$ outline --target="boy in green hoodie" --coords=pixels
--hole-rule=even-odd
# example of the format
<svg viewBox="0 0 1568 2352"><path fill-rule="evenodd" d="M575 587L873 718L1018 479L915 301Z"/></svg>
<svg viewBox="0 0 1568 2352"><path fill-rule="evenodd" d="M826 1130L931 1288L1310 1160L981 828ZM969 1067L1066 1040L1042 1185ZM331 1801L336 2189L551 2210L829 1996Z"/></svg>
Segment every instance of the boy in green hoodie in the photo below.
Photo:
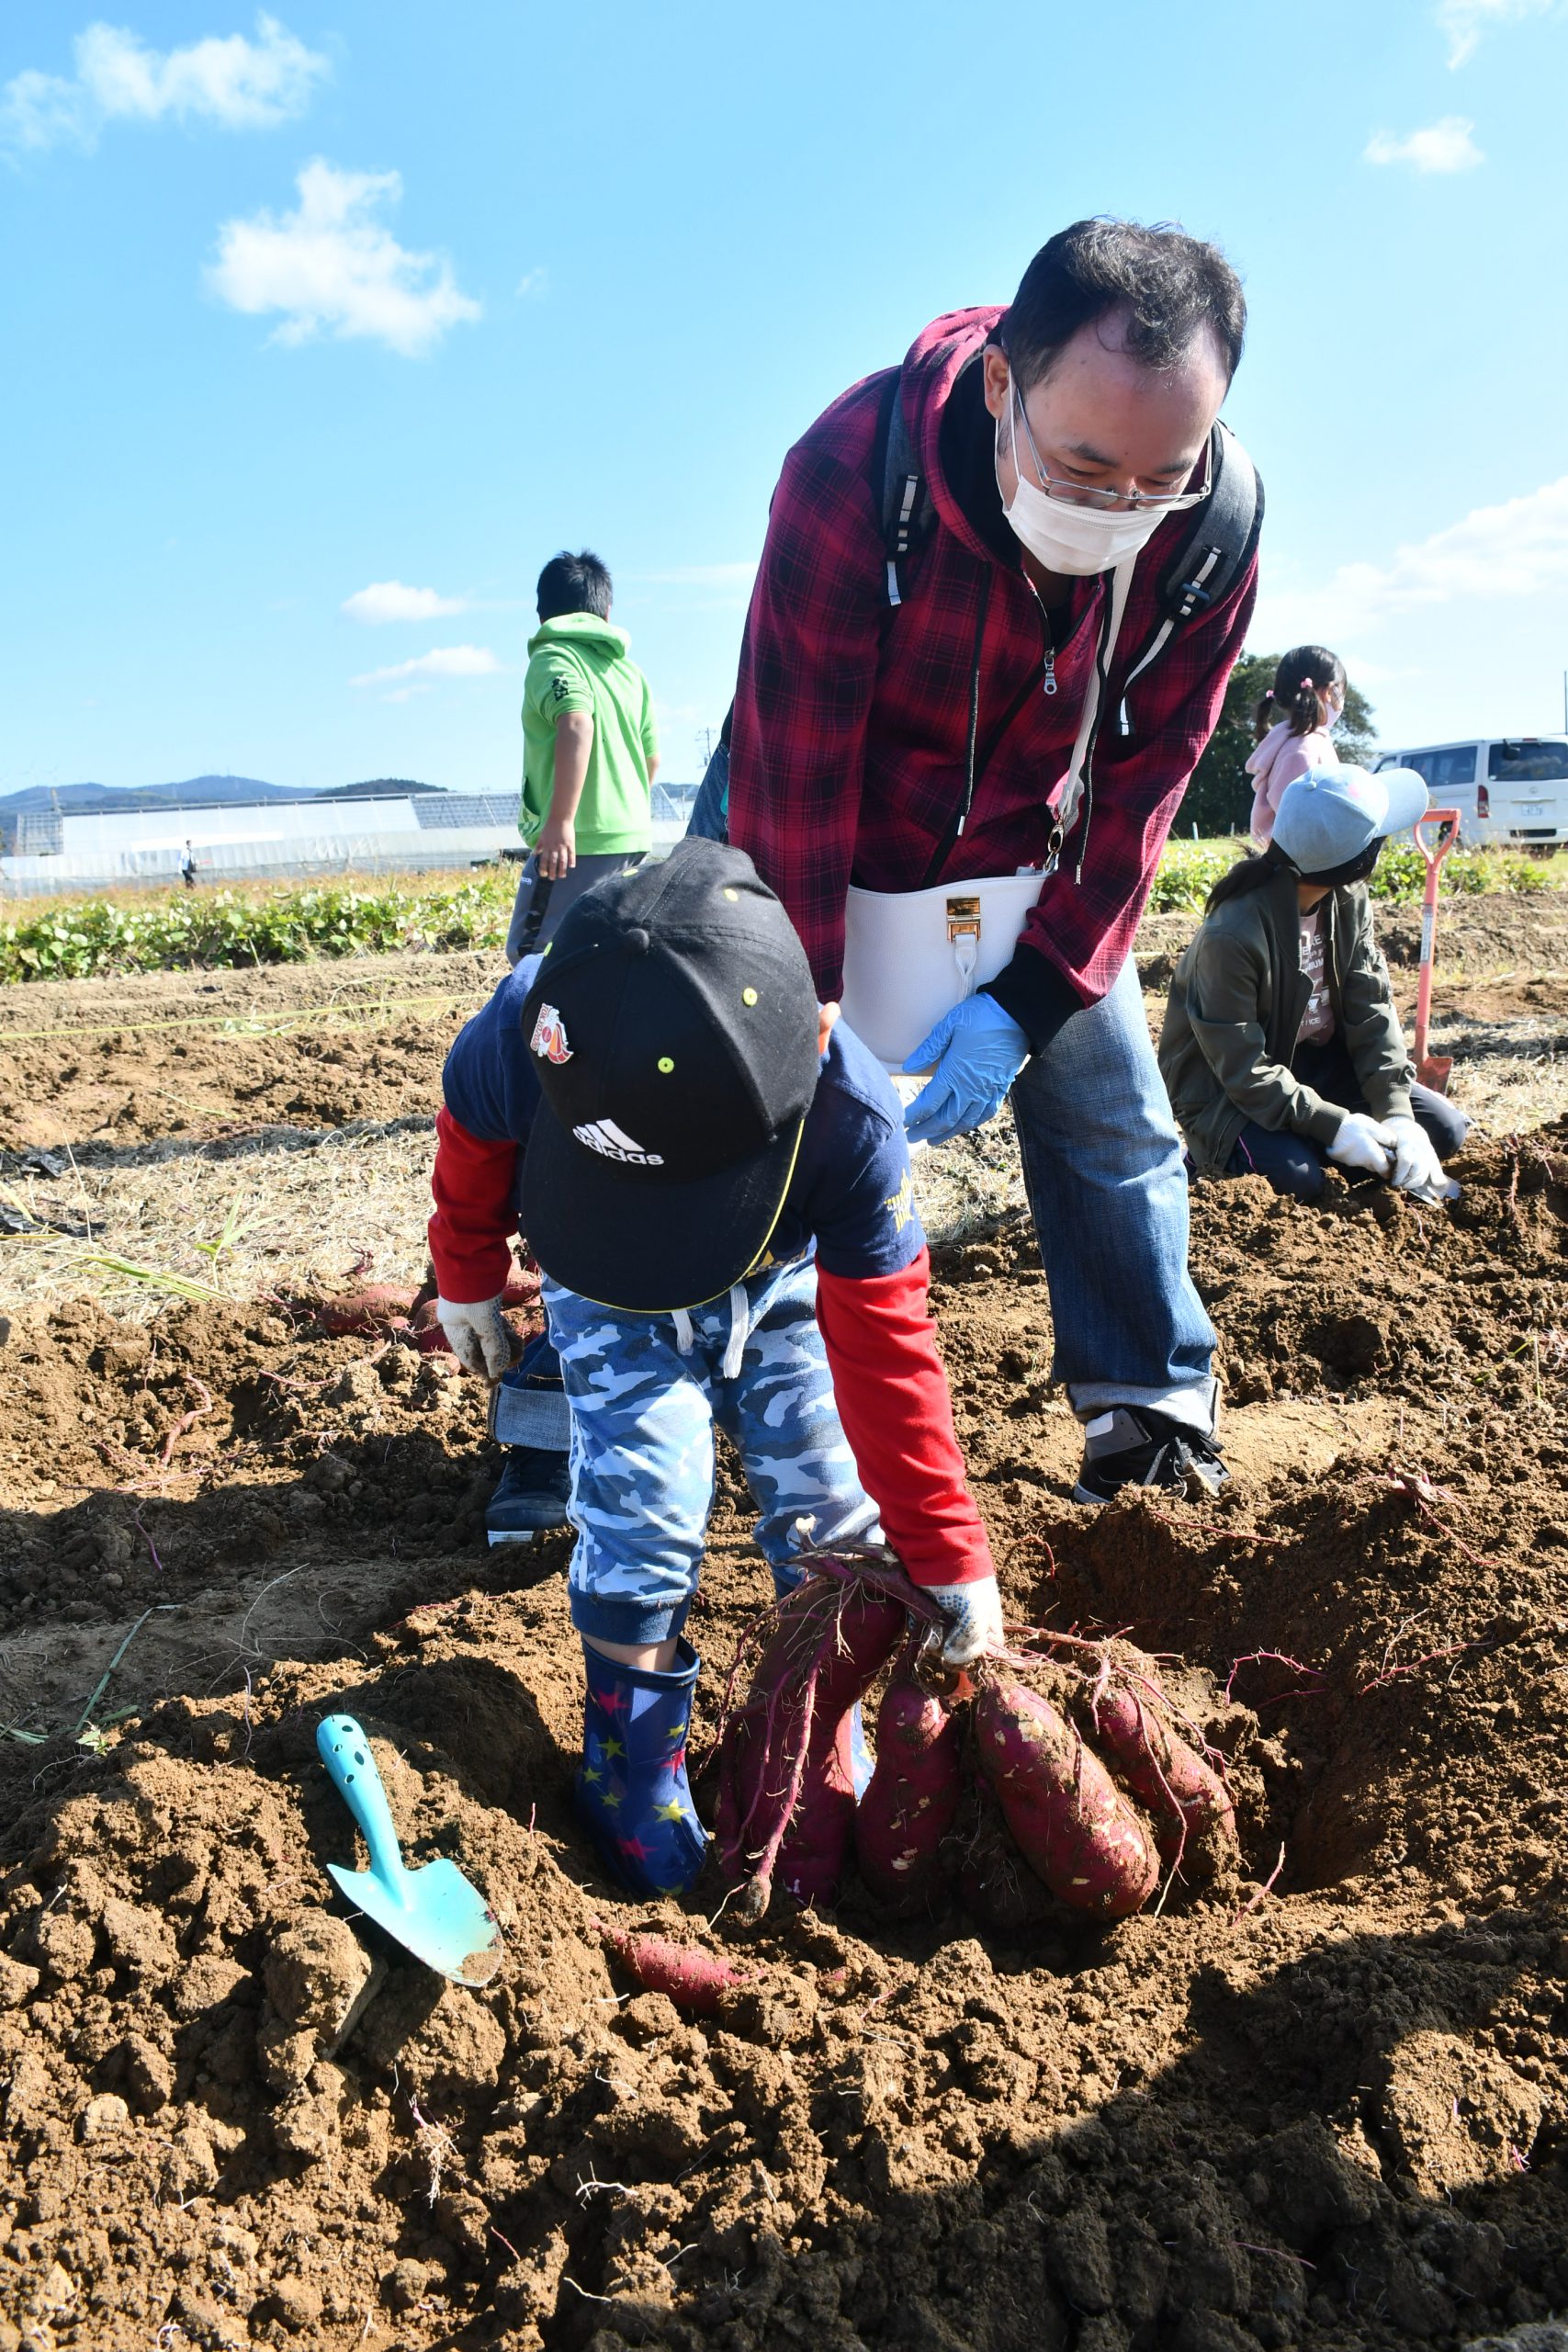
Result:
<svg viewBox="0 0 1568 2352"><path fill-rule="evenodd" d="M659 763L650 691L641 671L628 659L626 633L611 623L612 582L607 568L592 551L557 554L544 568L537 584L538 631L531 638L523 704L525 757L520 830L532 853L524 867L505 948L511 966L543 949L573 900L607 876L634 869L651 846L650 785Z"/></svg>

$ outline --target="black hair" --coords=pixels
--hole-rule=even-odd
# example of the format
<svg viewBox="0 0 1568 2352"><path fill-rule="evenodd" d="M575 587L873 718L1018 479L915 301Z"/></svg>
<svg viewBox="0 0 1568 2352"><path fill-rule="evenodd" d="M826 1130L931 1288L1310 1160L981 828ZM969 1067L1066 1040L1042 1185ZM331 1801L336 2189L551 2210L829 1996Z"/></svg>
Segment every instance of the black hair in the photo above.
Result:
<svg viewBox="0 0 1568 2352"><path fill-rule="evenodd" d="M1024 393L1044 378L1066 344L1083 328L1114 313L1125 319L1124 347L1150 369L1168 370L1181 361L1205 326L1213 331L1229 378L1241 358L1247 318L1245 297L1237 275L1217 247L1190 237L1172 224L1145 225L1103 216L1081 220L1055 235L1032 258L996 333Z"/></svg>
<svg viewBox="0 0 1568 2352"><path fill-rule="evenodd" d="M1293 736L1303 736L1322 725L1323 716L1318 697L1337 686L1342 694L1347 683L1345 668L1338 656L1322 646L1307 645L1294 648L1279 661L1273 684L1257 704L1254 718L1255 740L1259 742L1275 724L1284 719Z"/></svg>
<svg viewBox="0 0 1568 2352"><path fill-rule="evenodd" d="M1213 886L1205 904L1205 914L1211 914L1226 902L1266 887L1286 872L1293 872L1289 860L1271 842L1260 854L1247 854Z"/></svg>
<svg viewBox="0 0 1568 2352"><path fill-rule="evenodd" d="M536 594L538 616L542 623L570 613L586 612L606 620L611 611L613 583L609 569L592 550L584 549L577 554L560 551L547 563L538 578Z"/></svg>

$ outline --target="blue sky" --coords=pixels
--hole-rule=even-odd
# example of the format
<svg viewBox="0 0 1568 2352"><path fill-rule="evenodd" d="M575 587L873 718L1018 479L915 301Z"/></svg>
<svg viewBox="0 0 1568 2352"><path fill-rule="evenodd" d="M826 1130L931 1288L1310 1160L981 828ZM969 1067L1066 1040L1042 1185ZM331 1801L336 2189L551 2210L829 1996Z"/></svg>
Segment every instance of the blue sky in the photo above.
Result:
<svg viewBox="0 0 1568 2352"><path fill-rule="evenodd" d="M938 311L1007 297L1033 249L1085 212L1175 219L1223 243L1247 279L1252 330L1227 413L1264 472L1269 499L1259 650L1314 636L1339 647L1393 744L1476 730L1560 729L1568 648L1568 312L1563 302L1565 0L1325 0L1306 13L1221 0L1034 6L971 17L931 0L799 0L786 12L672 0L571 11L463 0L439 10L287 0L261 17L230 0L74 12L64 0L9 0L0 22L0 217L5 232L6 560L0 571L0 791L29 783L161 781L214 768L312 786L397 774L464 789L510 789L518 773L517 702L536 569L559 544L592 544L615 571L618 613L655 687L672 779L697 773L697 730L722 719L770 492L787 444L846 383L896 357Z"/></svg>

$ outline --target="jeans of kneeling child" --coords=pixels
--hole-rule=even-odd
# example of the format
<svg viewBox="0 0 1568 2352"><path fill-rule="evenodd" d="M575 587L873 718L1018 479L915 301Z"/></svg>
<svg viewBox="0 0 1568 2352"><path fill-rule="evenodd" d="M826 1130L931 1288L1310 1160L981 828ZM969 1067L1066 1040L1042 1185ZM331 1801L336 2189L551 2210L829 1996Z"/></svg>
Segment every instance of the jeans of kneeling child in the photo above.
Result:
<svg viewBox="0 0 1568 2352"><path fill-rule="evenodd" d="M1244 1124L1224 1170L1227 1175L1263 1174L1275 1191L1309 1203L1319 1199L1325 1188L1328 1162L1326 1150L1311 1137L1289 1129L1270 1131L1249 1120ZM1299 1044L1292 1064L1294 1075L1323 1098L1343 1109L1364 1113L1370 1110L1348 1049L1337 1036L1321 1044ZM1443 1162L1453 1157L1462 1147L1470 1123L1468 1116L1448 1099L1416 1083L1410 1090L1413 1114Z"/></svg>
<svg viewBox="0 0 1568 2352"><path fill-rule="evenodd" d="M573 1624L585 1636L623 1644L652 1644L681 1632L698 1580L714 1488L716 1422L734 1441L760 1514L755 1535L781 1592L795 1583L796 1521L812 1519L811 1540L819 1545L881 1539L876 1507L864 1493L838 1413L815 1309L817 1272L809 1261L797 1261L746 1280L716 1303L674 1314L629 1314L596 1305L547 1281L543 1290L571 1411L572 1523L578 1534L568 1583Z"/></svg>

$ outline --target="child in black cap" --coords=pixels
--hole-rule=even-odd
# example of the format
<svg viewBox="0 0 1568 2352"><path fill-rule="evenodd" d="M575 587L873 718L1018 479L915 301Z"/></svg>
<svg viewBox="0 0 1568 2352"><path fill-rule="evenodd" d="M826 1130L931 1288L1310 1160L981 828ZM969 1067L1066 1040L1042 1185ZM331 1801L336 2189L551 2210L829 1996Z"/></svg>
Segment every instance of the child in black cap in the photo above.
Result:
<svg viewBox="0 0 1568 2352"><path fill-rule="evenodd" d="M913 1578L949 1610L948 1660L961 1664L1000 1640L999 1602L987 1538L966 1488L925 1294L929 1271L897 1102L882 1067L815 994L803 950L781 906L741 852L689 839L663 864L603 883L573 907L533 982L515 973L457 1037L445 1072L430 1237L444 1325L462 1362L494 1381L513 1352L500 1306L510 1232L520 1226L545 1275L544 1296L571 1408L571 1617L583 1640L589 1691L578 1807L612 1868L637 1891L678 1892L696 1875L705 1842L685 1787L684 1740L699 1662L682 1635L712 1506L714 1422L734 1438L761 1513L756 1535L782 1592L795 1582L799 1521L826 1546L886 1532Z"/></svg>

